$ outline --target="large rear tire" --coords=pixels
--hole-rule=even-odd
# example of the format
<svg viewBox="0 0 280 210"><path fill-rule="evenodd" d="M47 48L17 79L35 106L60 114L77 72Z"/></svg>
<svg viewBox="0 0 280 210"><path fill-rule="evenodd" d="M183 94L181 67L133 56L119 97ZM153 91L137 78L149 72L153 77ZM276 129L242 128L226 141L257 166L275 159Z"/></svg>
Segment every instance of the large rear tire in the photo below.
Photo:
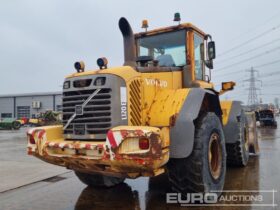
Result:
<svg viewBox="0 0 280 210"><path fill-rule="evenodd" d="M195 192L206 193L211 192L215 193L219 196L220 195L224 185L226 170L226 157L225 140L222 127L220 120L215 113L203 113L195 122L195 136L193 150L190 156L186 158L172 159L167 164L169 179L172 185L173 190L185 194L191 192Z"/></svg>
<svg viewBox="0 0 280 210"><path fill-rule="evenodd" d="M234 143L226 144L227 154L227 161L228 165L233 166L243 167L247 165L249 158L249 137L248 124L244 112L241 112L241 113L238 124L239 129L238 138L236 142Z"/></svg>
<svg viewBox="0 0 280 210"><path fill-rule="evenodd" d="M112 177L108 176L104 176L100 174L88 174L76 171L75 172L76 176L85 184L89 186L96 187L112 187L123 182L126 179L124 178Z"/></svg>

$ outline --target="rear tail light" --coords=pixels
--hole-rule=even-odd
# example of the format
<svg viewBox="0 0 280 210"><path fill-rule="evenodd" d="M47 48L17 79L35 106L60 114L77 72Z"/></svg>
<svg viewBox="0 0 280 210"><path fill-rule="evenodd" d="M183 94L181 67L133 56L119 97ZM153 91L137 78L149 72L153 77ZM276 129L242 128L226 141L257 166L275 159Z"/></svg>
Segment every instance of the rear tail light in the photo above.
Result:
<svg viewBox="0 0 280 210"><path fill-rule="evenodd" d="M145 150L149 149L149 139L145 138L140 138L139 141L139 148L143 150Z"/></svg>

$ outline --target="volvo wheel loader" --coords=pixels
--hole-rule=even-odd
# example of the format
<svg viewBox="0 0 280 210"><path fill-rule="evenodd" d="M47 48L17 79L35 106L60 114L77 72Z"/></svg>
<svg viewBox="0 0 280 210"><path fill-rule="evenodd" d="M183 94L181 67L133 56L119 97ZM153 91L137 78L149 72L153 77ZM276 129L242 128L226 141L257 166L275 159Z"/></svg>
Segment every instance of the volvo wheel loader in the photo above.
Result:
<svg viewBox="0 0 280 210"><path fill-rule="evenodd" d="M69 75L65 78L63 89L63 125L48 126L30 129L27 134L28 142L27 150L29 154L50 163L72 169L81 181L88 185L110 187L123 182L125 178L136 178L142 176L152 177L167 172L174 190L182 193L195 192L215 192L219 195L224 185L227 164L239 166L244 166L248 163L249 152L256 152L257 140L254 130L255 122L249 126L247 118L248 114L243 111L239 101L220 101L218 96L234 88L235 82L223 82L221 90L217 91L211 81L210 71L213 67L213 59L215 59L215 44L210 35L205 33L191 23L180 23L173 26L147 31L148 21L143 21L144 32L134 34L129 23L125 18L120 18L119 27L123 37L124 45L124 65L119 67L108 67L108 62L106 58L99 58L97 62L99 69L85 71L85 66L83 62L75 62L76 72ZM174 21L180 19L177 14Z"/></svg>

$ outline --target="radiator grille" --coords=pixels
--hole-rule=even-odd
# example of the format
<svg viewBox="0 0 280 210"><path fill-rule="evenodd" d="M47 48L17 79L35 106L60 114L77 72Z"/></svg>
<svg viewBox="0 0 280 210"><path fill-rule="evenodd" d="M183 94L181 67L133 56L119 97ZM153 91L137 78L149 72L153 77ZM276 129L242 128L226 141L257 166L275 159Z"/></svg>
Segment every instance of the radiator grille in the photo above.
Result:
<svg viewBox="0 0 280 210"><path fill-rule="evenodd" d="M112 124L111 108L112 88L102 88L97 94L94 98L90 100L88 104L84 108L83 115L77 115L74 119L64 131L64 134L73 135L79 135L106 134L109 129L111 128ZM82 105L83 103L96 89L91 89L89 90L79 90L64 92L63 95L63 124L64 126L67 122L75 112L75 107L78 105Z"/></svg>
<svg viewBox="0 0 280 210"><path fill-rule="evenodd" d="M141 111L141 84L140 80L135 80L130 83L130 89L129 93L130 97L130 123L133 125L141 125L142 120Z"/></svg>

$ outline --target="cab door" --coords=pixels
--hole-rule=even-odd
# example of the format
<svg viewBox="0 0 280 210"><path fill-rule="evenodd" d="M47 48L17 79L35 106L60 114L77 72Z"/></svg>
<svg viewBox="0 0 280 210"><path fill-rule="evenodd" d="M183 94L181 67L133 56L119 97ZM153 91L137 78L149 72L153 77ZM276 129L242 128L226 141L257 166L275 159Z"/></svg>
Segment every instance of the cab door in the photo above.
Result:
<svg viewBox="0 0 280 210"><path fill-rule="evenodd" d="M190 33L188 33L189 43L189 50L191 61L191 66L193 85L191 85L195 87L208 88L212 89L213 88L213 84L206 81L205 70L205 52L204 39L203 35L200 34L195 31L190 31Z"/></svg>

